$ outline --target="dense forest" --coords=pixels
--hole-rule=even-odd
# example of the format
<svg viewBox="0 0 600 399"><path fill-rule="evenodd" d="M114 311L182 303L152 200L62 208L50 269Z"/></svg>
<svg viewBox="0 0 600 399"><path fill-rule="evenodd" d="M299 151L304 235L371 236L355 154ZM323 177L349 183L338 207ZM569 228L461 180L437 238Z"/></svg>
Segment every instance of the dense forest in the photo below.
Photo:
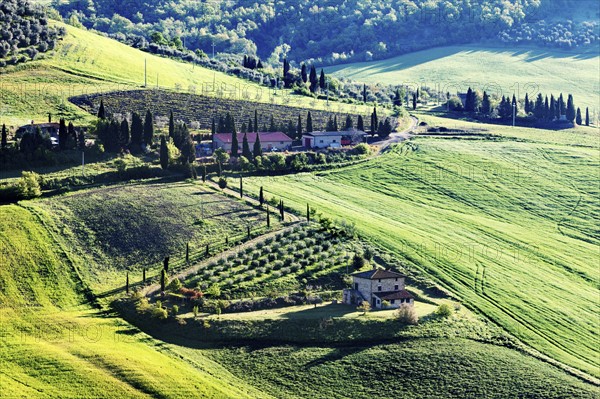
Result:
<svg viewBox="0 0 600 399"><path fill-rule="evenodd" d="M65 32L61 29L56 29L49 26L48 21L43 11L40 7L31 4L25 0L2 0L0 3L0 67L33 59L39 54L51 50L55 47L57 41Z"/></svg>
<svg viewBox="0 0 600 399"><path fill-rule="evenodd" d="M265 1L245 0L222 2L187 0L54 0L53 5L69 23L95 29L116 36L123 41L135 42L139 48L150 45L213 52L213 43L217 52L256 55L273 64L285 58L297 62L306 61L324 64L387 58L396 55L434 46L475 42L486 40L509 43L523 42L563 47L573 47L591 44L598 40L597 7L589 7L588 15L574 15L571 0L482 0L475 2L468 0L391 0L323 0Z"/></svg>

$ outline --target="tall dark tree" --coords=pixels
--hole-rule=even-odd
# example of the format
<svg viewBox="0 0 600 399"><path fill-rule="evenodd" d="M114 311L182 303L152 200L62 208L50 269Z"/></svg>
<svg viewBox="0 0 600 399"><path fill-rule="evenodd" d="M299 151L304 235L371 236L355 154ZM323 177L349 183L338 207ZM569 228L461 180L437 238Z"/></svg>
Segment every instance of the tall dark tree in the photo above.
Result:
<svg viewBox="0 0 600 399"><path fill-rule="evenodd" d="M140 115L135 112L132 114L131 133L131 144L138 147L142 144L143 140L143 136L144 130L143 123Z"/></svg>
<svg viewBox="0 0 600 399"><path fill-rule="evenodd" d="M363 102L366 103L368 98L367 92L367 88L366 84L363 84L363 88L362 92Z"/></svg>
<svg viewBox="0 0 600 399"><path fill-rule="evenodd" d="M338 121L337 120L337 115L334 115L333 126L333 131L339 131Z"/></svg>
<svg viewBox="0 0 600 399"><path fill-rule="evenodd" d="M353 121L350 115L347 115L345 123L344 130L348 131L349 130L353 129Z"/></svg>
<svg viewBox="0 0 600 399"><path fill-rule="evenodd" d="M266 218L267 228L270 228L270 212L268 204L267 207L267 216Z"/></svg>
<svg viewBox="0 0 600 399"><path fill-rule="evenodd" d="M585 121L585 125L588 126L590 125L589 108L587 106L586 108Z"/></svg>
<svg viewBox="0 0 600 399"><path fill-rule="evenodd" d="M486 91L484 91L483 94L481 110L482 113L487 116L490 115L492 110L490 98Z"/></svg>
<svg viewBox="0 0 600 399"><path fill-rule="evenodd" d="M191 136L187 130L187 126L183 124L182 126L182 130L185 130L186 133L182 140L181 155L181 161L185 164L190 164L194 162L196 158L195 144ZM194 178L197 176L193 176Z"/></svg>
<svg viewBox="0 0 600 399"><path fill-rule="evenodd" d="M402 98L401 93L399 88L396 88L393 102L394 106L401 106L402 104Z"/></svg>
<svg viewBox="0 0 600 399"><path fill-rule="evenodd" d="M576 117L576 124L578 125L582 125L582 116L580 108L577 108Z"/></svg>
<svg viewBox="0 0 600 399"><path fill-rule="evenodd" d="M103 99L101 99L101 100L97 116L100 119L106 119L106 113L103 101Z"/></svg>
<svg viewBox="0 0 600 399"><path fill-rule="evenodd" d="M146 282L146 268L143 268L143 284L147 283Z"/></svg>
<svg viewBox="0 0 600 399"><path fill-rule="evenodd" d="M319 81L319 86L321 90L324 90L326 87L326 81L325 74L323 69L321 69L321 71Z"/></svg>
<svg viewBox="0 0 600 399"><path fill-rule="evenodd" d="M0 143L0 147L1 149L5 149L7 146L7 131L6 126L4 123L2 126L2 130Z"/></svg>
<svg viewBox="0 0 600 399"><path fill-rule="evenodd" d="M83 151L85 148L85 135L83 130L80 130L79 134L78 135L78 146L79 150Z"/></svg>
<svg viewBox="0 0 600 399"><path fill-rule="evenodd" d="M168 272L169 268L169 265L170 257L168 256L163 259L163 270L166 272Z"/></svg>
<svg viewBox="0 0 600 399"><path fill-rule="evenodd" d="M253 159L251 150L250 150L247 134L244 134L243 138L242 149L242 155L248 159L248 160L252 160Z"/></svg>
<svg viewBox="0 0 600 399"><path fill-rule="evenodd" d="M130 138L130 134L129 125L127 119L124 118L122 122L121 121L120 131L120 135L119 139L121 147L125 147L129 144Z"/></svg>
<svg viewBox="0 0 600 399"><path fill-rule="evenodd" d="M289 119L286 133L289 137L294 138L296 137L296 128L294 125L293 121L290 120Z"/></svg>
<svg viewBox="0 0 600 399"><path fill-rule="evenodd" d="M129 274L127 271L126 276L126 293L129 294Z"/></svg>
<svg viewBox="0 0 600 399"><path fill-rule="evenodd" d="M258 117L258 113L256 109L255 108L254 119L254 125L253 132L259 132Z"/></svg>
<svg viewBox="0 0 600 399"><path fill-rule="evenodd" d="M145 145L149 147L150 146L152 145L154 135L154 131L153 116L149 109L147 111L145 117L143 133L144 141Z"/></svg>
<svg viewBox="0 0 600 399"><path fill-rule="evenodd" d="M175 126L173 111L170 111L169 122L169 136L170 138L174 138Z"/></svg>
<svg viewBox="0 0 600 399"><path fill-rule="evenodd" d="M329 132L334 131L335 131L335 127L334 122L332 117L330 116L326 124L325 130Z"/></svg>
<svg viewBox="0 0 600 399"><path fill-rule="evenodd" d="M165 291L166 281L166 272L163 268L161 271L160 285L161 283L161 292L163 292Z"/></svg>
<svg viewBox="0 0 600 399"><path fill-rule="evenodd" d="M308 111L307 117L306 132L309 133L313 132L313 125L312 116L310 111Z"/></svg>
<svg viewBox="0 0 600 399"><path fill-rule="evenodd" d="M360 115L358 116L357 125L357 130L361 131L365 131L364 125L364 121L362 116Z"/></svg>
<svg viewBox="0 0 600 399"><path fill-rule="evenodd" d="M299 113L298 117L296 129L296 135L297 139L301 139L302 138L303 130L301 115Z"/></svg>
<svg viewBox="0 0 600 399"><path fill-rule="evenodd" d="M535 117L540 120L544 118L545 114L545 106L542 94L540 93L539 92L535 102L533 110L532 110Z"/></svg>
<svg viewBox="0 0 600 399"><path fill-rule="evenodd" d="M231 156L234 157L238 157L239 155L239 144L237 136L237 133L233 132L235 133L232 133L232 137Z"/></svg>
<svg viewBox="0 0 600 399"><path fill-rule="evenodd" d="M211 134L213 137L216 132L216 126L215 119L213 116L211 123Z"/></svg>
<svg viewBox="0 0 600 399"><path fill-rule="evenodd" d="M544 112L543 116L545 120L550 120L551 118L551 114L549 104L548 96L546 94L544 104Z"/></svg>
<svg viewBox="0 0 600 399"><path fill-rule="evenodd" d="M166 137L163 135L161 135L160 157L160 162L162 170L167 170L169 165L169 149L167 145Z"/></svg>
<svg viewBox="0 0 600 399"><path fill-rule="evenodd" d="M253 154L254 158L261 156L262 156L262 145L260 140L260 136L257 132L256 135L256 139L253 146Z"/></svg>
<svg viewBox="0 0 600 399"><path fill-rule="evenodd" d="M379 125L376 107L375 106L371 115L371 134L373 134L373 135L377 132L378 128L378 123Z"/></svg>
<svg viewBox="0 0 600 399"><path fill-rule="evenodd" d="M551 121L558 117L557 114L557 103L554 97L555 96L551 94L549 107L547 111L546 119Z"/></svg>
<svg viewBox="0 0 600 399"><path fill-rule="evenodd" d="M68 133L68 137L72 139L74 144L75 143L77 142L77 134L75 130L74 124L71 122L69 122L67 129Z"/></svg>
<svg viewBox="0 0 600 399"><path fill-rule="evenodd" d="M306 83L307 83L308 79L308 76L306 66L305 64L302 64L301 69L301 77L303 82Z"/></svg>
<svg viewBox="0 0 600 399"><path fill-rule="evenodd" d="M413 110L416 110L417 104L417 97L416 93L413 93L412 100L412 106Z"/></svg>
<svg viewBox="0 0 600 399"><path fill-rule="evenodd" d="M318 80L316 69L314 65L312 65L311 68L309 76L310 86L310 90L313 94L314 93L316 92L318 87L319 87L319 78Z"/></svg>
<svg viewBox="0 0 600 399"><path fill-rule="evenodd" d="M271 132L276 132L278 130L275 122L274 117L272 114L270 117L270 123L268 131Z"/></svg>
<svg viewBox="0 0 600 399"><path fill-rule="evenodd" d="M528 98L528 93L526 93L524 103L524 110L526 115L533 111L530 107L529 96Z"/></svg>
<svg viewBox="0 0 600 399"><path fill-rule="evenodd" d="M576 109L574 103L573 96L569 93L567 102L566 115L567 121L572 122L573 122L576 116Z"/></svg>
<svg viewBox="0 0 600 399"><path fill-rule="evenodd" d="M239 192L240 198L243 198L243 180L241 176L240 175L239 182Z"/></svg>
<svg viewBox="0 0 600 399"><path fill-rule="evenodd" d="M559 112L558 117L559 119L562 115L566 115L566 109L567 107L564 100L563 95L561 92L558 99L558 112Z"/></svg>
<svg viewBox="0 0 600 399"><path fill-rule="evenodd" d="M261 185L259 192L259 202L261 207L263 206L264 202L264 195L263 188Z"/></svg>
<svg viewBox="0 0 600 399"><path fill-rule="evenodd" d="M59 148L64 151L67 147L68 133L66 124L64 119L61 118L59 122Z"/></svg>
<svg viewBox="0 0 600 399"><path fill-rule="evenodd" d="M473 90L469 87L466 95L465 106L465 111L468 112L474 112L475 107L474 98L474 94Z"/></svg>

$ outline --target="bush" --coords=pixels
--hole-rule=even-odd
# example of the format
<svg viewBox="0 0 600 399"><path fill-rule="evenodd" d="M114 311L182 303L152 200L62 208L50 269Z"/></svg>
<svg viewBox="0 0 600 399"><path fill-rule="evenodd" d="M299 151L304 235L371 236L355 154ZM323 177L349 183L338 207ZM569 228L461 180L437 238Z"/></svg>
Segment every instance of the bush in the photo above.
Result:
<svg viewBox="0 0 600 399"><path fill-rule="evenodd" d="M371 151L369 146L368 145L364 143L361 143L352 149L352 153L356 155L368 155L370 152Z"/></svg>
<svg viewBox="0 0 600 399"><path fill-rule="evenodd" d="M176 279L171 280L167 287L167 289L173 292L178 292L181 290L182 286L182 284L179 279L175 278Z"/></svg>
<svg viewBox="0 0 600 399"><path fill-rule="evenodd" d="M167 319L168 315L167 310L163 308L157 304L157 306L153 308L151 312L151 316L160 320L164 320Z"/></svg>
<svg viewBox="0 0 600 399"><path fill-rule="evenodd" d="M226 179L221 177L222 178L219 178L218 184L219 188L224 189L227 187L227 181Z"/></svg>
<svg viewBox="0 0 600 399"><path fill-rule="evenodd" d="M453 313L453 308L448 304L444 303L437 308L435 312L435 315L442 318L446 318L450 317Z"/></svg>
<svg viewBox="0 0 600 399"><path fill-rule="evenodd" d="M40 181L40 177L37 173L33 172L26 172L24 171L21 178L17 182L15 185L15 190L18 197L22 199L29 199L39 197L41 194Z"/></svg>
<svg viewBox="0 0 600 399"><path fill-rule="evenodd" d="M416 325L418 322L418 317L415 310L413 306L408 305L404 304L397 309L396 316L399 321L404 324Z"/></svg>

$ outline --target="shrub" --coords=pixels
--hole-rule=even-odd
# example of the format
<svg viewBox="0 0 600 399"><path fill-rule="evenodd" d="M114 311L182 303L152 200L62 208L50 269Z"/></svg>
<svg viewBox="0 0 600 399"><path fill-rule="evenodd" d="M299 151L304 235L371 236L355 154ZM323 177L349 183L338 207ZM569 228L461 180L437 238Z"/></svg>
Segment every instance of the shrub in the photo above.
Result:
<svg viewBox="0 0 600 399"><path fill-rule="evenodd" d="M176 279L171 280L167 287L167 289L172 291L174 292L178 292L181 290L182 286L182 284L178 278L174 278Z"/></svg>
<svg viewBox="0 0 600 399"><path fill-rule="evenodd" d="M227 187L227 181L226 179L221 177L220 179L219 177L218 184L219 188L224 189Z"/></svg>
<svg viewBox="0 0 600 399"><path fill-rule="evenodd" d="M357 308L358 311L362 311L363 313L363 315L365 315L371 310L371 306L369 302L367 301L362 301L360 305Z"/></svg>
<svg viewBox="0 0 600 399"><path fill-rule="evenodd" d="M37 173L33 172L28 172L24 171L21 178L15 183L16 192L19 198L25 199L29 199L39 197L41 194L40 181L40 177Z"/></svg>
<svg viewBox="0 0 600 399"><path fill-rule="evenodd" d="M179 312L179 306L177 305L173 305L172 308L172 313L173 315L177 315Z"/></svg>
<svg viewBox="0 0 600 399"><path fill-rule="evenodd" d="M396 316L399 321L404 324L416 325L418 322L418 317L415 310L413 306L408 306L410 305L402 304L396 312Z"/></svg>
<svg viewBox="0 0 600 399"><path fill-rule="evenodd" d="M168 315L167 310L163 308L157 303L157 306L152 309L151 316L160 320L164 320L167 319Z"/></svg>
<svg viewBox="0 0 600 399"><path fill-rule="evenodd" d="M446 318L450 317L453 313L453 308L448 304L444 303L437 308L435 312L435 315L442 318Z"/></svg>

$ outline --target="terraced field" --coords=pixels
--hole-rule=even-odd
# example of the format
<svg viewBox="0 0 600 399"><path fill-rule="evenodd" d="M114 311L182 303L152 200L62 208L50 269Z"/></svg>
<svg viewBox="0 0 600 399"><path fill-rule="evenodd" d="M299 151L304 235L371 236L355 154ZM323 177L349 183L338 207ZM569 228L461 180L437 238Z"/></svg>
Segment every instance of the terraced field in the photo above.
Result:
<svg viewBox="0 0 600 399"><path fill-rule="evenodd" d="M597 255L600 241L598 191L598 132L592 129L580 129L557 132L476 125L487 128L492 137L485 140L476 136L454 137L419 137L367 163L330 172L279 177L247 179L246 187L253 190L263 185L268 195L280 197L300 212L309 204L325 215L356 223L357 230L366 238L404 259L405 268L428 275L459 297L472 309L482 313L525 342L547 355L596 377L600 376L596 349L598 345L595 322L599 310ZM431 124L437 123L462 124L438 118L424 118Z"/></svg>

